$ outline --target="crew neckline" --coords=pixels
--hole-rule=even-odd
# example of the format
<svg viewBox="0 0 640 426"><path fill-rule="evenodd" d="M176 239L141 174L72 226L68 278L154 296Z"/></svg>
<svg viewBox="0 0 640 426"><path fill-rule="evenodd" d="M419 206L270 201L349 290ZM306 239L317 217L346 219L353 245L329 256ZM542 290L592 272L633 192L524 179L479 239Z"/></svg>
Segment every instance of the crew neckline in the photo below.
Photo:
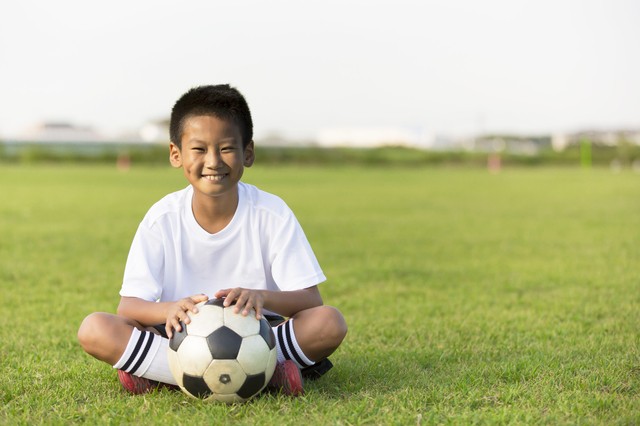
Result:
<svg viewBox="0 0 640 426"><path fill-rule="evenodd" d="M216 233L212 234L205 230L197 221L194 214L192 205L193 201L194 191L193 187L189 184L183 211L187 222L192 231L201 237L208 239L220 239L233 232L240 220L246 209L246 196L244 187L239 181L238 186L238 204L231 220L225 227Z"/></svg>

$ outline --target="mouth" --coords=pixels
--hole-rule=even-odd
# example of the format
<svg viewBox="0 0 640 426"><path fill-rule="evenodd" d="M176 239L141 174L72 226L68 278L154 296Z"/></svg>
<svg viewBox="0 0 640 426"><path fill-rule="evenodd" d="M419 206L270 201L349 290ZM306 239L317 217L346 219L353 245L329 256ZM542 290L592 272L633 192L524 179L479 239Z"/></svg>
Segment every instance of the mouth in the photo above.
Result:
<svg viewBox="0 0 640 426"><path fill-rule="evenodd" d="M228 175L228 174L224 173L226 174L203 175L202 174L202 178L209 181L214 182L220 182L225 179Z"/></svg>

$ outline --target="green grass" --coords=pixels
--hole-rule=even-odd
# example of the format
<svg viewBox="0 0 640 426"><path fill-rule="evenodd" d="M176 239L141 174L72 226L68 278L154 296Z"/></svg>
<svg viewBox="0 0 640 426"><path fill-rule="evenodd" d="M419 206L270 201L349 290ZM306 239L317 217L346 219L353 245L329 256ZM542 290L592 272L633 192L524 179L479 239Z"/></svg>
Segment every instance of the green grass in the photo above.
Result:
<svg viewBox="0 0 640 426"><path fill-rule="evenodd" d="M0 279L3 322L0 349L0 424L68 423L155 424L543 424L640 424L640 175L596 169L508 169L494 176L481 169L258 167L247 170L245 180L283 197L296 212L329 279L321 288L326 302L342 309L351 329L342 347L332 357L336 367L324 378L308 385L304 399L265 394L237 407L203 403L175 392L161 391L144 396L129 396L120 388L112 368L87 356L76 343L75 334L80 321L93 310L114 311L126 255L138 223L150 205L166 193L187 185L180 172L166 168L134 168L126 174L107 167L4 166L0 167Z"/></svg>

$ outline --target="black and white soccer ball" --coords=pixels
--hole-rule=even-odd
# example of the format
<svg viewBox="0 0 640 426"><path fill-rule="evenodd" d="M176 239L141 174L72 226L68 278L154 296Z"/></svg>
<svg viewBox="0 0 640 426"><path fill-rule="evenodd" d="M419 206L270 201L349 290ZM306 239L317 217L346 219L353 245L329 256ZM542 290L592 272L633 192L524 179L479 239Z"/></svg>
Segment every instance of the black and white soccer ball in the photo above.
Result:
<svg viewBox="0 0 640 426"><path fill-rule="evenodd" d="M254 310L247 316L233 312L233 306L223 307L223 299L211 299L197 305L198 313L187 312L192 322L188 324L181 323L182 331L174 333L170 341L168 355L170 369L179 386L186 394L199 399L220 401L226 403L244 402L261 391L271 379L275 369L277 356L275 338L270 325L264 318L256 320Z"/></svg>

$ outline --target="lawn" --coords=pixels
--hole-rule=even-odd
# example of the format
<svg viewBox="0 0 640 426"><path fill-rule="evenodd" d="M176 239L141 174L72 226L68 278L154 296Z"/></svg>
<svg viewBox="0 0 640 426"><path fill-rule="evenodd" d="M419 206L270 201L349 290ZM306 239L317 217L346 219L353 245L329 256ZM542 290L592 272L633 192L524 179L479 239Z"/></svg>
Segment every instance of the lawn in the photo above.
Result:
<svg viewBox="0 0 640 426"><path fill-rule="evenodd" d="M0 166L0 174L0 279L3 323L0 350L0 424L128 423L133 424L505 424L640 424L640 175L625 171L535 168L507 169L498 174L464 168L255 167L246 171L245 180L283 197L296 213L329 279L321 288L326 303L341 308L351 329L343 345L332 357L336 367L320 381L308 383L306 396L296 399L266 393L241 406L202 403L166 389L140 397L124 393L112 368L83 354L74 336L83 317L95 310L114 312L127 251L138 223L153 202L186 184L181 172L165 167L134 168L126 173L107 166Z"/></svg>

